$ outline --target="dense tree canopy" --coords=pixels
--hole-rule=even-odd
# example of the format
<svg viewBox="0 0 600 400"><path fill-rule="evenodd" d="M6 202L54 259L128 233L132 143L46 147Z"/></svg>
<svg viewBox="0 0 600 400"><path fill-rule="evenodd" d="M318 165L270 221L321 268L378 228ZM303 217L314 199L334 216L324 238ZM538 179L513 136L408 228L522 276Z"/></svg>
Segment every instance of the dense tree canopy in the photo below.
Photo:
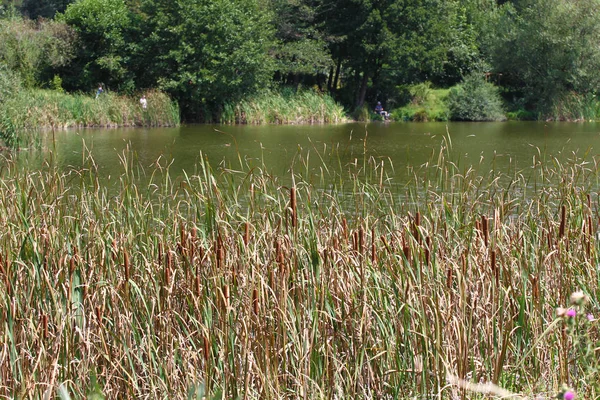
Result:
<svg viewBox="0 0 600 400"><path fill-rule="evenodd" d="M149 88L163 89L178 99L185 118L197 120L215 120L225 104L231 104L273 86L309 87L328 92L352 110L379 100L388 106L402 103L407 85L429 82L442 88L460 84L464 77L479 74L499 86L510 107L523 107L543 114L554 110L568 98L592 98L599 87L600 48L596 43L600 34L600 0L222 0L2 0L0 8L0 63L21 76L25 86L45 86L57 75L67 90L91 91L99 84L128 93ZM26 20L41 17L35 24ZM14 15L20 11L25 18Z"/></svg>

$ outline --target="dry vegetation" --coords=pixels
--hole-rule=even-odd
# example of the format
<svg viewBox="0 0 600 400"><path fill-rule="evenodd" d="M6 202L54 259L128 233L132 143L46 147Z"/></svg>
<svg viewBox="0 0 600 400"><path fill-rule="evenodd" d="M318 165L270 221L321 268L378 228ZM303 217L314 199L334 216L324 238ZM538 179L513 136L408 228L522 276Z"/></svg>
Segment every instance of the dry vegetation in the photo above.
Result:
<svg viewBox="0 0 600 400"><path fill-rule="evenodd" d="M253 165L214 171L201 162L196 174L175 179L160 159L152 171L135 165L130 154L123 154L123 175L114 182L99 177L92 159L87 170L60 173L53 165L28 173L9 160L2 161L0 185L0 396L21 398L105 396L109 398L202 398L205 392L227 398L474 398L453 376L469 382L490 382L525 395L555 395L564 383L577 390L581 398L598 398L598 324L583 317L556 317L556 306L566 306L572 291L581 290L590 298L577 312L598 310L598 214L596 160L536 161L526 177L521 174L480 176L472 169L461 169L447 160L451 151L444 147L428 164L414 170L415 180L404 185L390 179L391 165L370 159L316 176L294 173L283 182ZM297 160L295 170L303 169L308 158Z"/></svg>

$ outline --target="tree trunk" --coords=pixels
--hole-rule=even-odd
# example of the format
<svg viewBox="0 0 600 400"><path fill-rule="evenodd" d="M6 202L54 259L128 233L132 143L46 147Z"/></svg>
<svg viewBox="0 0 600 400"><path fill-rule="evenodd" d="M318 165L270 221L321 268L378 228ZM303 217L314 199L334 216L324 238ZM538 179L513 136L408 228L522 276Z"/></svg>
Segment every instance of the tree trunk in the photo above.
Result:
<svg viewBox="0 0 600 400"><path fill-rule="evenodd" d="M332 87L334 71L334 67L332 65L329 72L329 73L327 85L327 92L330 93L332 92Z"/></svg>
<svg viewBox="0 0 600 400"><path fill-rule="evenodd" d="M342 59L340 56L338 59L335 75L333 83L331 92L334 93L338 90L337 89L339 80L340 69L341 70Z"/></svg>
<svg viewBox="0 0 600 400"><path fill-rule="evenodd" d="M369 78L367 72L364 72L363 75L362 79L356 102L356 107L357 109L362 107L363 106L366 94L368 83Z"/></svg>

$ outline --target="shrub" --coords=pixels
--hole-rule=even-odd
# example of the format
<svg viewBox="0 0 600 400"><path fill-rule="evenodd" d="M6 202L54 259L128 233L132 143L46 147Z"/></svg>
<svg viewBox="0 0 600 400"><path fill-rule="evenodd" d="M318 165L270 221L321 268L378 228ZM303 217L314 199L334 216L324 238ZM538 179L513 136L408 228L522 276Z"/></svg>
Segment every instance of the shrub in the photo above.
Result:
<svg viewBox="0 0 600 400"><path fill-rule="evenodd" d="M471 74L464 79L462 83L452 88L449 93L448 102L449 111L451 120L470 121L498 121L506 119L502 105L502 101L496 87L492 84L488 82L479 74Z"/></svg>

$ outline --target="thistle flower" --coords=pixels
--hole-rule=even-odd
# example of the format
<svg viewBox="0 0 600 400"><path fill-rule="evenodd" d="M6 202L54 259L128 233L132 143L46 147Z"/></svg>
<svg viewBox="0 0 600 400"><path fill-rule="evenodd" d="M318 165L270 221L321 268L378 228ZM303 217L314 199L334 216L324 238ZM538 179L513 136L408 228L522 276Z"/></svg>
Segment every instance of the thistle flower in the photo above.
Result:
<svg viewBox="0 0 600 400"><path fill-rule="evenodd" d="M567 310L565 314L566 316L571 318L575 317L577 313L575 309L571 308Z"/></svg>
<svg viewBox="0 0 600 400"><path fill-rule="evenodd" d="M567 390L563 395L563 399L566 400L574 400L575 398L575 393L573 391Z"/></svg>
<svg viewBox="0 0 600 400"><path fill-rule="evenodd" d="M588 320L588 321L593 322L591 321L595 321L595 320L594 316L590 313L589 312L586 316Z"/></svg>
<svg viewBox="0 0 600 400"><path fill-rule="evenodd" d="M573 292L570 297L571 304L576 305L581 305L586 299L586 298L585 294L581 291L575 291L577 292Z"/></svg>

